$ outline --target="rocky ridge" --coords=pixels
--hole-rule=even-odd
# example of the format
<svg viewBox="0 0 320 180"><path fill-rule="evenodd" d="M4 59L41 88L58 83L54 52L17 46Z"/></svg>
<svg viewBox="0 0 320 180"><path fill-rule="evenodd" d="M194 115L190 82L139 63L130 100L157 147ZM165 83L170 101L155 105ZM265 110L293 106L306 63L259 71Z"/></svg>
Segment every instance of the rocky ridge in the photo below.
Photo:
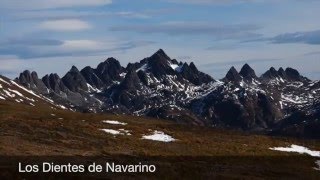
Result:
<svg viewBox="0 0 320 180"><path fill-rule="evenodd" d="M315 108L316 100L319 100L320 83L304 77L296 70L291 68L279 69L271 68L259 77L249 65L245 64L239 72L232 66L224 78L220 80L215 80L210 76L198 70L194 63L189 64L172 59L161 49L151 56L135 63L129 63L126 67L122 67L117 59L109 58L98 65L95 69L88 66L79 71L74 65L67 74L61 78L56 74L47 75L39 79L36 72L24 71L15 81L30 89L36 93L49 98L65 107L84 112L109 112L121 114L143 115L167 119L182 123L210 126L215 126L255 131L272 131L277 128L277 132L289 123L283 123L300 111L305 112L313 110L317 116L319 109ZM309 118L311 124L318 118Z"/></svg>

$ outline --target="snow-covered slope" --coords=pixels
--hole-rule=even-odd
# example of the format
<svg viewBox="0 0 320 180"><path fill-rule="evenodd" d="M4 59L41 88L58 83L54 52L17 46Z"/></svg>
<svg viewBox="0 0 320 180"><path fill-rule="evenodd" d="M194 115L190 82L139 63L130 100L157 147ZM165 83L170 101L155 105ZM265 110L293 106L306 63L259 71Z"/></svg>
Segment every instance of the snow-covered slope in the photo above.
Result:
<svg viewBox="0 0 320 180"><path fill-rule="evenodd" d="M3 76L0 76L0 102L8 102L25 104L31 106L35 107L37 106L41 106L45 105L55 109L67 109L62 105L56 104L55 102L47 97L44 96L36 93L29 89L19 84L18 83Z"/></svg>

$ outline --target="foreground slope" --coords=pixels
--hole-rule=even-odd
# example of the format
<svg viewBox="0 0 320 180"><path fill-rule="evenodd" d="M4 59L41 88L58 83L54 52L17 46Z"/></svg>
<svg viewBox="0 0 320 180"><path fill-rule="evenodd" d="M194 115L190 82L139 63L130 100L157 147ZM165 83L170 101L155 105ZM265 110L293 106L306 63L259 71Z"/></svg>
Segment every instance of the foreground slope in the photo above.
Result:
<svg viewBox="0 0 320 180"><path fill-rule="evenodd" d="M113 162L132 163L136 164L142 162L156 164L159 169L156 174L100 174L98 176L131 178L145 176L153 178L165 175L177 178L188 178L195 177L210 178L217 177L234 178L265 177L276 178L281 176L291 178L319 178L320 173L314 169L316 159L305 155L285 153L270 150L269 147L281 147L296 144L305 146L314 150L320 150L320 145L317 141L280 138L241 133L236 131L185 125L178 124L170 121L131 116L106 114L86 114L44 106L34 106L7 100L0 102L0 109L1 113L0 120L0 149L1 177L13 177L11 173L15 172L17 162L38 162L45 161L65 163L70 162L86 163L90 160L103 163L107 161ZM171 137L174 141L164 142L164 139L149 140L143 137L153 135L155 130ZM17 178L36 178L37 174L17 174ZM82 176L93 177L93 174L80 174L72 176ZM67 176L67 174L61 174L57 176ZM34 155L37 158L29 158Z"/></svg>

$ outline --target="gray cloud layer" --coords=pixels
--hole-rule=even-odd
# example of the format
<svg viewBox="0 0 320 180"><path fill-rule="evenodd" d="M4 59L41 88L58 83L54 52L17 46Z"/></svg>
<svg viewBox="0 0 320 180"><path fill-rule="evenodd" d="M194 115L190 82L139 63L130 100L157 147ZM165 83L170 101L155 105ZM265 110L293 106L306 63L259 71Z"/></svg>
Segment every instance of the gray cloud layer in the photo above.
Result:
<svg viewBox="0 0 320 180"><path fill-rule="evenodd" d="M112 0L44 0L1 0L0 3L0 9L19 10L38 10L45 9L66 8L81 7L96 6L100 6L107 5L112 3Z"/></svg>
<svg viewBox="0 0 320 180"><path fill-rule="evenodd" d="M110 45L106 42L102 41L89 41L88 45L89 47L91 42L94 46L96 42L98 46L93 48L87 47L79 47L81 42L82 41L76 41L74 46L69 47L65 46L66 41L63 41L55 39L20 39L10 39L0 42L0 55L11 55L16 56L23 59L35 58L44 57L50 57L73 56L86 56L115 51L123 51L139 47L151 45L157 43L153 41L136 41L132 40L115 42L115 43ZM86 41L82 42L86 43ZM88 46L84 45L82 46Z"/></svg>
<svg viewBox="0 0 320 180"><path fill-rule="evenodd" d="M285 43L297 43L312 44L316 45L320 44L320 30L316 30L316 31L303 32L289 33L279 35L272 38L269 40L273 43L278 43L276 44Z"/></svg>
<svg viewBox="0 0 320 180"><path fill-rule="evenodd" d="M254 40L244 41L247 42L256 42L263 41L270 42L276 44L285 44L294 43L305 44L316 45L320 45L320 30L317 30L313 31L300 32L290 33L286 33L282 34L269 38L259 38Z"/></svg>
<svg viewBox="0 0 320 180"><path fill-rule="evenodd" d="M46 39L28 38L10 38L6 40L1 42L0 40L0 47L7 46L16 46L31 45L40 46L44 45L47 46L51 46L62 45L63 43L63 41L52 39Z"/></svg>
<svg viewBox="0 0 320 180"><path fill-rule="evenodd" d="M169 35L205 35L210 36L213 40L234 39L247 39L261 37L261 34L255 33L256 30L260 29L260 27L256 25L250 24L225 25L216 25L212 23L198 22L166 22L168 23L154 24L149 25L141 24L115 26L109 29L112 31L129 31L141 33L161 33Z"/></svg>

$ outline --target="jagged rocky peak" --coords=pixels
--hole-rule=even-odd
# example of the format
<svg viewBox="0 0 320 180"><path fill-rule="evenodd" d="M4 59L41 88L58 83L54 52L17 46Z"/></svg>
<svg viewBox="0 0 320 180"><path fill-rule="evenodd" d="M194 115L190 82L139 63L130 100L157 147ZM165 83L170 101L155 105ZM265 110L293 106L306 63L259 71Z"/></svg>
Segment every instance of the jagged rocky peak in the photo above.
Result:
<svg viewBox="0 0 320 180"><path fill-rule="evenodd" d="M147 58L148 63L151 63L164 64L168 65L169 62L171 62L171 58L161 49L158 50L158 51L153 54L153 55L148 58Z"/></svg>
<svg viewBox="0 0 320 180"><path fill-rule="evenodd" d="M63 83L61 79L58 74L54 73L55 74L51 73L50 75L45 75L42 79L43 82L47 88L57 93L64 92L68 91L67 90L67 88Z"/></svg>
<svg viewBox="0 0 320 180"><path fill-rule="evenodd" d="M18 82L24 85L25 86L31 86L29 85L33 84L33 77L32 79L31 74L29 70L26 70L21 73L20 74L18 80Z"/></svg>
<svg viewBox="0 0 320 180"><path fill-rule="evenodd" d="M31 74L32 79L37 80L39 79L38 76L37 72L33 71Z"/></svg>
<svg viewBox="0 0 320 180"><path fill-rule="evenodd" d="M262 73L261 78L265 79L269 79L267 80L276 78L281 77L283 76L280 76L279 72L273 67L270 68L270 69L263 74Z"/></svg>
<svg viewBox="0 0 320 180"><path fill-rule="evenodd" d="M139 63L128 63L127 68L126 66L126 71L136 70L142 67L141 66L142 63L141 62Z"/></svg>
<svg viewBox="0 0 320 180"><path fill-rule="evenodd" d="M110 57L108 58L103 62L99 64L106 66L109 65L110 66L114 66L121 67L120 62L116 59L114 57Z"/></svg>
<svg viewBox="0 0 320 180"><path fill-rule="evenodd" d="M70 70L69 72L74 73L79 73L80 72L77 67L73 65Z"/></svg>
<svg viewBox="0 0 320 180"><path fill-rule="evenodd" d="M199 71L193 62L189 64L180 62L180 64L176 59L172 59L161 49L158 50L158 51L148 58L146 58L142 60L138 63L134 63L134 64L129 63L126 69L129 71L134 69L138 72L140 71L144 71L149 73L156 78L161 79L162 79L169 75L178 77L178 79L182 80L182 77L183 78L196 85L200 85L204 83L208 83L214 80L212 77L204 73ZM140 74L141 77L144 74Z"/></svg>
<svg viewBox="0 0 320 180"><path fill-rule="evenodd" d="M227 73L224 79L226 81L236 82L240 82L242 79L242 78L238 72L233 65Z"/></svg>
<svg viewBox="0 0 320 180"><path fill-rule="evenodd" d="M149 58L156 58L156 57L160 59L162 59L171 60L169 56L165 53L163 49L160 49Z"/></svg>
<svg viewBox="0 0 320 180"><path fill-rule="evenodd" d="M124 72L125 72L125 68L124 68L121 66L119 61L112 57L106 60L98 65L96 69L94 70L96 75L99 77L106 86L112 85L114 82L115 81L121 81L123 78L119 75Z"/></svg>
<svg viewBox="0 0 320 180"><path fill-rule="evenodd" d="M145 60L140 61L139 69L142 70L147 70L151 72L155 77L160 78L161 78L167 75L174 75L176 74L175 69L172 65L171 67L172 62L171 58L161 49L148 58L144 59Z"/></svg>
<svg viewBox="0 0 320 180"><path fill-rule="evenodd" d="M78 69L77 67L73 66L72 67L70 70L62 79L63 82L68 89L74 92L87 91L88 91L88 88L86 80L82 75Z"/></svg>
<svg viewBox="0 0 320 180"><path fill-rule="evenodd" d="M181 71L182 63L179 63L176 59L172 59L161 49L158 50L158 51L153 54L149 57L144 59L137 63L129 63L126 69L128 71L135 69L137 72L141 70L152 74L157 78L162 78L167 75L177 75L177 72Z"/></svg>
<svg viewBox="0 0 320 180"><path fill-rule="evenodd" d="M126 75L125 78L121 83L120 86L122 91L123 90L134 90L141 89L141 82L139 77L136 71L134 70L129 71Z"/></svg>
<svg viewBox="0 0 320 180"><path fill-rule="evenodd" d="M18 79L20 80L20 83L32 83L39 78L38 77L38 76L36 72L34 71L30 73L30 71L28 70L23 71L25 72L20 73L20 75Z"/></svg>
<svg viewBox="0 0 320 180"><path fill-rule="evenodd" d="M296 81L310 81L305 77L301 76L299 72L297 72L299 71L295 69L288 67L290 68L286 68L285 73L287 80Z"/></svg>
<svg viewBox="0 0 320 180"><path fill-rule="evenodd" d="M192 62L191 62L189 67L190 67L191 70L195 72L199 71L198 70L194 63Z"/></svg>
<svg viewBox="0 0 320 180"><path fill-rule="evenodd" d="M179 62L175 59L172 59L171 61L172 63L178 65L182 65L180 63L183 63L181 61L179 64Z"/></svg>
<svg viewBox="0 0 320 180"><path fill-rule="evenodd" d="M94 69L89 66L87 66L80 71L80 72L86 80L87 82L88 83L93 87L100 89L100 88L104 87L104 83L102 81L95 73Z"/></svg>
<svg viewBox="0 0 320 180"><path fill-rule="evenodd" d="M113 67L118 69L122 69L123 68L120 64L120 62L116 59L112 57L107 58L104 62L103 62L98 65L97 70L102 72L103 71L108 70L108 68Z"/></svg>
<svg viewBox="0 0 320 180"><path fill-rule="evenodd" d="M187 63L184 63L180 69L178 70L182 77L186 79L190 82L194 84L195 85L200 85L206 83L208 83L214 81L214 79L209 75L199 71L193 62L191 62L189 66Z"/></svg>
<svg viewBox="0 0 320 180"><path fill-rule="evenodd" d="M278 71L279 76L280 76L284 78L286 75L286 74L283 68L281 66Z"/></svg>
<svg viewBox="0 0 320 180"><path fill-rule="evenodd" d="M239 74L245 79L248 80L256 79L257 77L254 70L246 63L242 68Z"/></svg>
<svg viewBox="0 0 320 180"><path fill-rule="evenodd" d="M38 78L38 74L34 71L30 73L30 71L28 70L23 71L25 72L20 73L19 78L15 78L17 79L15 81L21 84L26 87L31 89L38 93L46 94L47 93L47 89L44 83Z"/></svg>
<svg viewBox="0 0 320 180"><path fill-rule="evenodd" d="M184 62L182 65L182 70L185 68L189 68L189 66L187 62Z"/></svg>
<svg viewBox="0 0 320 180"><path fill-rule="evenodd" d="M269 70L271 73L277 75L278 72L277 71L274 67L271 67Z"/></svg>
<svg viewBox="0 0 320 180"><path fill-rule="evenodd" d="M181 71L183 75L185 72L192 74L198 73L199 72L197 68L192 61L189 66L188 63L184 63L182 66Z"/></svg>
<svg viewBox="0 0 320 180"><path fill-rule="evenodd" d="M300 76L300 73L295 69L288 67L288 69L287 67L285 71L287 76L298 77Z"/></svg>
<svg viewBox="0 0 320 180"><path fill-rule="evenodd" d="M31 72L31 74L29 70L26 70L21 73L20 74L18 80L18 82L24 85L28 85L26 84L33 85L37 85L38 83L39 77L38 79L38 74L34 71Z"/></svg>
<svg viewBox="0 0 320 180"><path fill-rule="evenodd" d="M274 68L272 67L262 75L261 78L269 80L279 78L281 78L283 82L283 80L290 81L309 81L308 79L302 76L301 75L296 69L290 68L290 67L285 69L285 71L281 66L278 71Z"/></svg>
<svg viewBox="0 0 320 180"><path fill-rule="evenodd" d="M83 73L81 72L90 73L94 73L94 69L92 67L88 66L85 67L79 72Z"/></svg>

